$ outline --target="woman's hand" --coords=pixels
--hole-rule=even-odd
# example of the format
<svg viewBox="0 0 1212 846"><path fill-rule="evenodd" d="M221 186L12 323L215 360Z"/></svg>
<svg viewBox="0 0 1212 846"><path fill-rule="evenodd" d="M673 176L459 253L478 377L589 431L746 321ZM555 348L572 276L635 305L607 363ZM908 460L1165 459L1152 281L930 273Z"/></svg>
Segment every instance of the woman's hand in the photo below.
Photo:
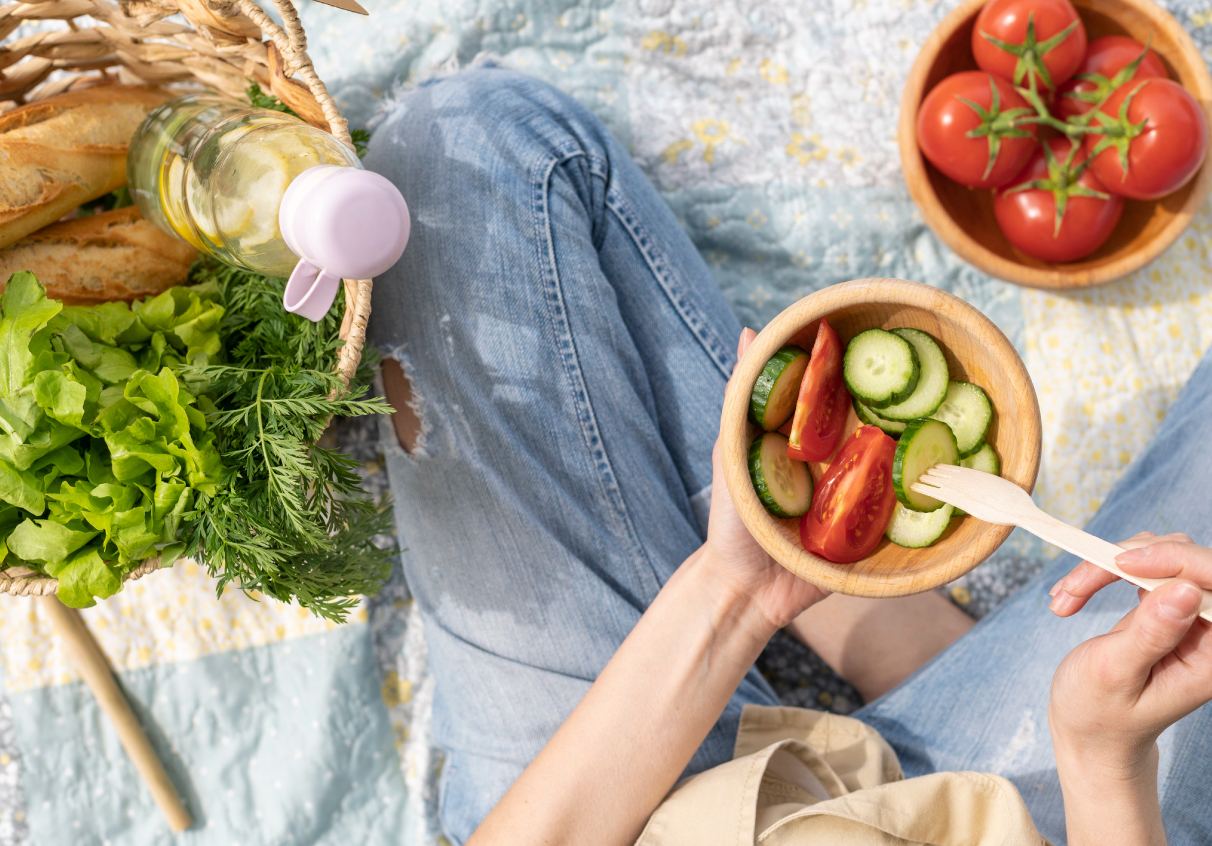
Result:
<svg viewBox="0 0 1212 846"><path fill-rule="evenodd" d="M1049 718L1066 807L1070 844L1118 842L1166 843L1156 794L1157 760L1156 740L1164 729L1212 699L1212 625L1197 617L1203 588L1212 587L1212 550L1194 545L1186 535L1157 537L1145 533L1122 545L1131 547L1115 560L1127 574L1151 578L1177 578L1151 592L1140 590L1141 602L1106 634L1081 643L1064 659L1053 678ZM1096 591L1117 579L1085 562L1054 586L1052 609L1063 617L1077 612Z"/></svg>
<svg viewBox="0 0 1212 846"><path fill-rule="evenodd" d="M771 558L754 539L736 511L723 476L720 445L717 440L713 453L713 484L707 541L700 553L717 578L740 595L750 597L768 622L772 632L788 624L805 609L827 596L827 592L799 578ZM752 329L744 329L738 344L738 363L756 334ZM730 380L726 391L734 389Z"/></svg>
<svg viewBox="0 0 1212 846"><path fill-rule="evenodd" d="M1147 760L1157 737L1165 728L1212 699L1212 625L1197 617L1203 588L1212 588L1212 550L1194 545L1186 535L1139 536L1124 544L1133 547L1115 559L1126 572L1139 577L1178 579L1151 592L1141 590L1141 603L1105 635L1086 641L1071 652L1059 667L1053 681L1051 718L1057 739L1066 747L1096 750L1105 764L1127 774ZM1059 584L1053 603L1063 617L1075 612L1092 594L1117 578L1084 562Z"/></svg>

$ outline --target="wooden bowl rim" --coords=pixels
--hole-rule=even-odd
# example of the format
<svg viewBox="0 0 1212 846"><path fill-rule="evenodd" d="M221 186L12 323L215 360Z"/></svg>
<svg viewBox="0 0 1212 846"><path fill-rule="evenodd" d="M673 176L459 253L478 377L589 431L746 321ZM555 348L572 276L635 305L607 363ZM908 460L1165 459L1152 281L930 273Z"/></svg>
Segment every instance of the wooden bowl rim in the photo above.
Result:
<svg viewBox="0 0 1212 846"><path fill-rule="evenodd" d="M784 310L758 334L735 369L726 394L720 425L721 456L726 486L746 527L766 552L792 573L826 590L858 596L881 597L909 595L940 587L969 572L989 557L1008 537L1013 527L988 525L982 537L961 555L946 555L944 544L938 564L926 570L881 573L877 576L847 574L843 567L812 554L773 528L774 520L761 505L751 482L748 469L747 413L752 388L766 361L800 329L845 307L866 303L912 307L925 310L970 331L1002 366L1014 392L1027 399L1027 407L1015 422L1017 435L1027 444L1026 460L1022 467L1004 468L1004 475L1029 492L1034 488L1040 464L1042 427L1038 402L1027 368L1013 346L996 325L977 309L946 291L922 283L890 278L867 278L833 285L806 296Z"/></svg>
<svg viewBox="0 0 1212 846"><path fill-rule="evenodd" d="M955 223L938 198L929 179L916 137L916 119L919 105L925 94L925 81L943 45L986 4L989 0L965 0L941 21L924 43L908 75L901 99L898 123L898 144L904 177L911 197L934 234L963 259L983 271L1002 280L1029 287L1045 289L1083 288L1110 282L1144 267L1168 248L1190 224L1212 188L1212 163L1207 156L1195 178L1195 185L1183 205L1153 239L1133 252L1098 267L1065 269L1064 264L1042 269L1022 264L999 255L982 245ZM1150 0L1120 0L1127 5L1131 5L1174 39L1194 73L1197 90L1190 91L1199 103L1212 131L1212 74L1194 41L1169 12Z"/></svg>

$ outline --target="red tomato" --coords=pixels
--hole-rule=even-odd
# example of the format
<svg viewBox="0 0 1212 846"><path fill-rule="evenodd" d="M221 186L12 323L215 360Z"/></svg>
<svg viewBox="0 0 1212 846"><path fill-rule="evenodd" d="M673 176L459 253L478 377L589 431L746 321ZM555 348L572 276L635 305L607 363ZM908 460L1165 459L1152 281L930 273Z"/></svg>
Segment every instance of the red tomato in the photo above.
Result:
<svg viewBox="0 0 1212 846"><path fill-rule="evenodd" d="M851 563L865 557L873 551L884 534L897 502L892 482L892 467L897 443L893 439L874 426L861 426L844 445L817 484L809 511L802 516L800 530L802 543L805 549L836 563Z"/></svg>
<svg viewBox="0 0 1212 846"><path fill-rule="evenodd" d="M947 77L934 87L923 101L918 113L917 132L919 145L926 158L948 177L965 186L981 189L998 187L1010 181L1021 169L1035 147L1037 128L1034 124L1015 126L1015 118L1035 113L1008 81L980 71L966 71Z"/></svg>
<svg viewBox="0 0 1212 846"><path fill-rule="evenodd" d="M983 70L999 75L1029 89L1033 79L1037 91L1053 90L1076 73L1086 53L1087 38L1084 26L1076 10L1068 0L991 0L979 13L972 33L972 49L976 63Z"/></svg>
<svg viewBox="0 0 1212 846"><path fill-rule="evenodd" d="M796 407L789 432L788 457L804 462L825 460L832 454L843 431L849 406L849 394L845 387L842 374L843 349L837 334L823 318L819 326L808 366L802 379Z"/></svg>
<svg viewBox="0 0 1212 846"><path fill-rule="evenodd" d="M1087 113L1103 101L1117 88L1128 81L1149 78L1167 78L1168 74L1163 63L1151 49L1146 52L1146 45L1125 36L1112 35L1090 40L1085 59L1074 77L1059 87L1052 108L1053 115L1062 121ZM1139 62L1133 74L1121 74L1139 58Z"/></svg>
<svg viewBox="0 0 1212 846"><path fill-rule="evenodd" d="M1168 79L1151 78L1141 82L1131 82L1116 89L1097 111L1091 125L1113 130L1117 135L1087 135L1084 142L1086 152L1091 160L1090 169L1109 190L1129 198L1150 200L1165 196L1185 184L1203 164L1207 143L1208 128L1200 104L1181 85Z"/></svg>
<svg viewBox="0 0 1212 846"><path fill-rule="evenodd" d="M1103 244L1117 225L1123 208L1123 198L1109 193L1088 167L1080 144L1069 161L1073 145L1067 138L1056 138L1045 142L1013 184L997 192L994 201L994 213L1002 231L1013 245L1026 254L1047 262L1069 262L1087 256Z"/></svg>

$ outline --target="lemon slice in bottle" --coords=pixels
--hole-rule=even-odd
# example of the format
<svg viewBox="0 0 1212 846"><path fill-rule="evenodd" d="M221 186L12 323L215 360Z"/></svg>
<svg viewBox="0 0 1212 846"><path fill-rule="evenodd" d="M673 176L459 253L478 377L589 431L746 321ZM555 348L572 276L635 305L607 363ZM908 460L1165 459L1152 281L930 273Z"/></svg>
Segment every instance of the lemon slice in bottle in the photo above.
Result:
<svg viewBox="0 0 1212 846"><path fill-rule="evenodd" d="M198 176L193 166L188 165L185 176L185 193L187 206L196 226L203 236L213 244L220 244L218 229L214 222L213 206L210 200L209 193Z"/></svg>
<svg viewBox="0 0 1212 846"><path fill-rule="evenodd" d="M229 241L240 238L246 234L251 227L253 216L252 208L243 197L235 197L225 196L216 198L214 206L216 229L216 241L221 242L219 236Z"/></svg>
<svg viewBox="0 0 1212 846"><path fill-rule="evenodd" d="M251 218L239 236L240 249L249 250L280 237L278 215L281 200L289 184L291 175L287 160L278 151L266 146L246 145L231 153L239 158L235 163L239 176L242 198L246 204Z"/></svg>
<svg viewBox="0 0 1212 846"><path fill-rule="evenodd" d="M161 204L169 224L177 234L198 249L203 249L190 226L184 206L183 180L185 165L184 159L179 154L173 154L168 164L163 170L159 186Z"/></svg>

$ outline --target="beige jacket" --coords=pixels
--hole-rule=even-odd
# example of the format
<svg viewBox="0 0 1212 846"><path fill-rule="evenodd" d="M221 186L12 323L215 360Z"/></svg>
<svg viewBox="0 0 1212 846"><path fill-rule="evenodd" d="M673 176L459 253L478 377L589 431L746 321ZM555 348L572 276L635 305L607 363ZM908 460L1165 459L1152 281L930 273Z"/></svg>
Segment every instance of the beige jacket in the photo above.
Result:
<svg viewBox="0 0 1212 846"><path fill-rule="evenodd" d="M635 846L939 846L1051 846L1036 830L1017 789L1007 780L995 775L970 772L939 773L905 780L894 751L875 730L852 718L795 708L744 707L733 760L680 782L654 813Z"/></svg>

